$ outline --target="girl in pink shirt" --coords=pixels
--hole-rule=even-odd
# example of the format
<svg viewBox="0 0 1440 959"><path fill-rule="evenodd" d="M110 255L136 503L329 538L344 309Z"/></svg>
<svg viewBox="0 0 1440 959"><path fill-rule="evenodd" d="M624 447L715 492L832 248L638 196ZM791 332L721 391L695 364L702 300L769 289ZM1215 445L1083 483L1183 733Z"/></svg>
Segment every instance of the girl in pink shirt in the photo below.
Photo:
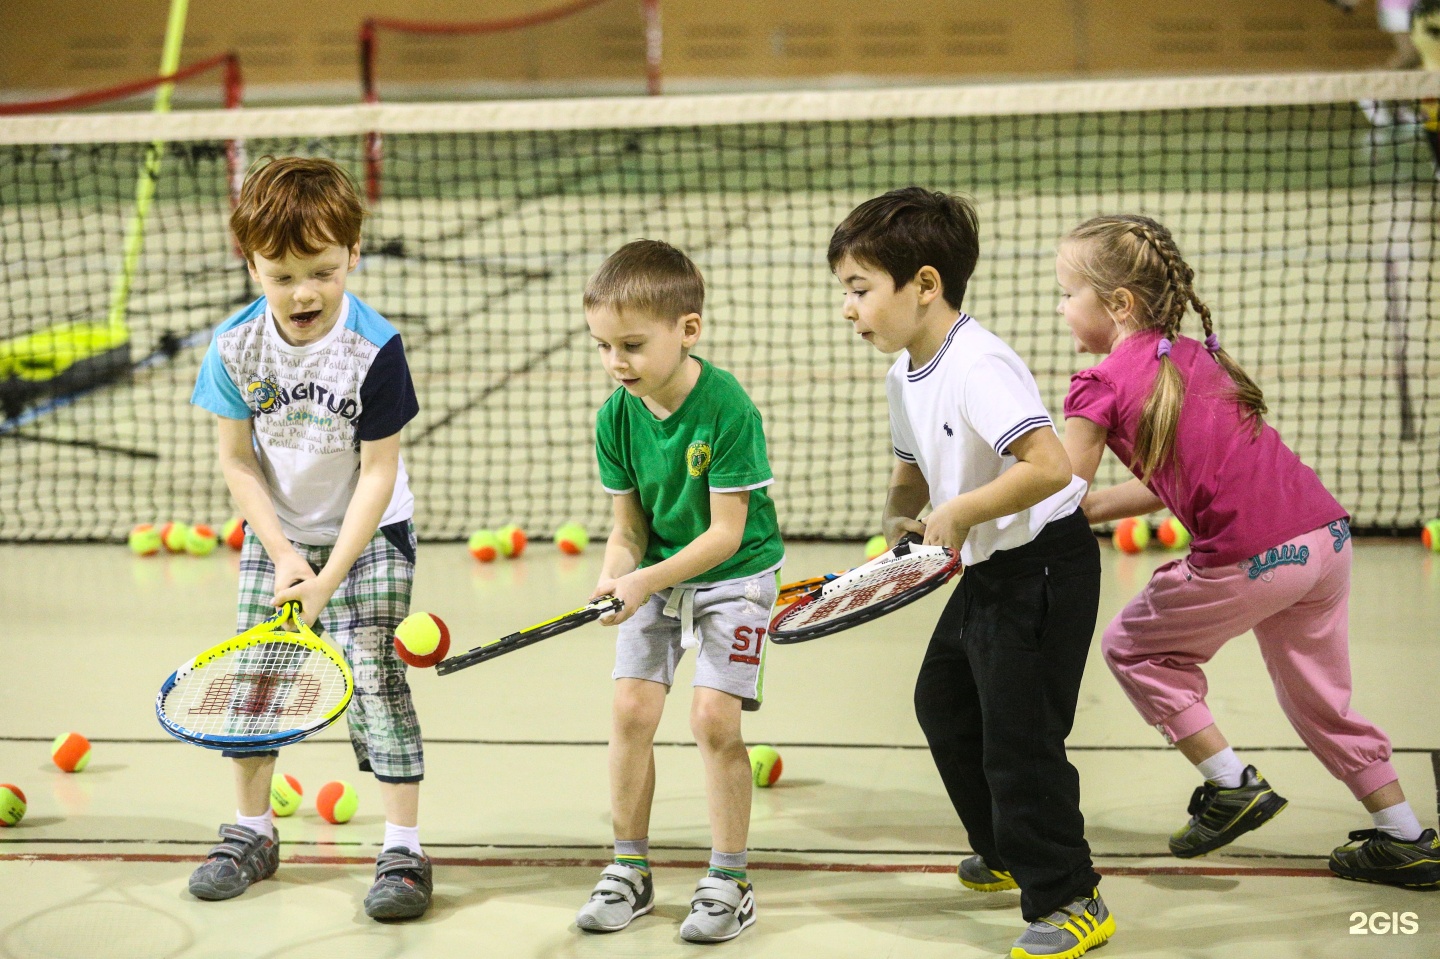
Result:
<svg viewBox="0 0 1440 959"><path fill-rule="evenodd" d="M1171 853L1184 859L1209 853L1273 818L1287 803L1254 768L1239 761L1204 703L1207 685L1202 668L1228 640L1253 629L1281 706L1307 747L1370 811L1376 828L1350 833L1350 843L1333 850L1328 867L1341 878L1440 889L1440 842L1434 829L1422 829L1400 786L1385 733L1349 708L1351 692L1347 619L1352 557L1347 513L1265 420L1263 392L1220 346L1209 311L1192 290L1193 275L1166 228L1146 217L1125 215L1091 219L1064 237L1056 257L1062 313L1080 351L1109 356L1074 376L1065 404L1065 446L1077 475L1091 482L1107 445L1137 478L1087 495L1081 506L1092 524L1169 508L1195 536L1190 556L1164 565L1106 629L1102 646L1107 662L1137 710L1196 766L1206 781L1191 797L1188 823L1169 837ZM1180 335L1187 305L1198 314L1206 336L1203 342Z"/></svg>

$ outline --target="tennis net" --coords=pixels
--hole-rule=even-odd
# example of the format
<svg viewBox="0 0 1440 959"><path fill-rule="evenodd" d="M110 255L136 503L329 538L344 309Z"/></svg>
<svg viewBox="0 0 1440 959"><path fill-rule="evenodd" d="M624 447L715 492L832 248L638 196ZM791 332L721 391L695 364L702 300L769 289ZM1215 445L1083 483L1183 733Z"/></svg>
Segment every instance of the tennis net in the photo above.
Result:
<svg viewBox="0 0 1440 959"><path fill-rule="evenodd" d="M982 227L981 258L964 307L1027 360L1055 416L1078 358L1055 312L1054 247L1061 234L1092 214L1123 211L1151 214L1172 229L1225 345L1266 391L1272 421L1350 510L1359 530L1409 531L1440 512L1440 300L1435 259L1440 195L1426 117L1440 91L1440 75L1373 73L1034 84L781 94L408 105L120 116L19 118L0 122L0 385L10 384L0 436L0 540L116 540L135 522L221 520L232 508L213 459L214 418L186 404L211 328L257 294L228 238L227 150L331 155L364 181L367 135L385 135L385 163L352 290L401 330L423 407L403 443L424 539L458 539L474 528L515 522L542 536L566 520L605 530L609 508L593 465L593 415L611 389L592 351L579 300L586 279L612 249L638 236L665 239L691 254L708 287L701 355L736 373L764 415L783 533L792 538L853 538L875 531L892 460L882 383L889 360L850 335L824 255L830 231L858 201L911 182L975 197ZM41 363L18 348L55 327L106 316L138 170L151 140L163 143L163 162L127 309L132 360L114 379L76 389L49 385L70 354ZM1109 462L1100 481L1122 478Z"/></svg>

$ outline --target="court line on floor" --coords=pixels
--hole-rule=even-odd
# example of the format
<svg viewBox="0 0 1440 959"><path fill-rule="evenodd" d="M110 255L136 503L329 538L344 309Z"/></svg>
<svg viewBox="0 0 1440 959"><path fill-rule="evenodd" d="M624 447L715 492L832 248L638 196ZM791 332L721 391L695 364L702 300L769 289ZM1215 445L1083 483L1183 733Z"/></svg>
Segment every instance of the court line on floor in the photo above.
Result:
<svg viewBox="0 0 1440 959"><path fill-rule="evenodd" d="M1174 876L1333 878L1329 869L1267 866L1097 866L1101 876L1126 877ZM747 868L757 871L910 874L950 874L955 871L952 865L915 863L825 863L767 862L751 861ZM479 858L434 856L431 860L435 866L477 868L603 868L612 862L613 858ZM84 862L187 863L196 861L193 854L17 853L0 855L0 862ZM373 866L373 856L339 856L299 855L282 858L282 863L298 865ZM708 860L655 861L655 869L707 869Z"/></svg>

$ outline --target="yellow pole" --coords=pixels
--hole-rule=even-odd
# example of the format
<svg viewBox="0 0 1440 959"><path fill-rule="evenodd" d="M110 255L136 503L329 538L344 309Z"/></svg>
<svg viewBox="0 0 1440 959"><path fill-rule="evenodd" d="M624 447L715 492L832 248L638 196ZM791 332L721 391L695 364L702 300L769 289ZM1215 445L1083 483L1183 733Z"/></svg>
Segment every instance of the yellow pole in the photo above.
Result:
<svg viewBox="0 0 1440 959"><path fill-rule="evenodd" d="M164 142L156 140L149 145L136 185L134 210L128 225L124 243L122 265L112 287L107 332L115 346L128 338L126 315L133 277L141 254L146 218L155 193L164 149ZM188 8L188 0L171 0L170 8L160 67L160 76L169 76L178 70ZM153 109L157 113L169 113L173 83L165 83L157 87Z"/></svg>

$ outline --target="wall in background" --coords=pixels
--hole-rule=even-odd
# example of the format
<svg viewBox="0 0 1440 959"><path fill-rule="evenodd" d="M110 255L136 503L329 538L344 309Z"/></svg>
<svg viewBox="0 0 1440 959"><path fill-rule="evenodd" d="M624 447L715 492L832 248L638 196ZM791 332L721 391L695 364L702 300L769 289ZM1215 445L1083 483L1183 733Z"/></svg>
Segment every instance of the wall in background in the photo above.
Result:
<svg viewBox="0 0 1440 959"><path fill-rule="evenodd" d="M755 0L662 0L665 78L670 89L850 81L1342 69L1376 66L1391 52L1390 39L1376 28L1374 0L1365 0L1348 16L1320 0L1033 0L1017 4L982 0L831 0L802 4ZM378 66L381 92L388 97L584 90L643 90L644 42L639 0L614 0L555 23L491 37L382 35ZM459 20L503 18L564 5L567 0L192 0L183 59L187 63L234 48L240 52L252 101L269 98L351 100L358 98L357 30L364 16ZM0 7L0 92L9 100L27 93L93 88L151 75L158 65L168 5L164 0L6 0ZM207 92L198 88L187 99L204 99Z"/></svg>

